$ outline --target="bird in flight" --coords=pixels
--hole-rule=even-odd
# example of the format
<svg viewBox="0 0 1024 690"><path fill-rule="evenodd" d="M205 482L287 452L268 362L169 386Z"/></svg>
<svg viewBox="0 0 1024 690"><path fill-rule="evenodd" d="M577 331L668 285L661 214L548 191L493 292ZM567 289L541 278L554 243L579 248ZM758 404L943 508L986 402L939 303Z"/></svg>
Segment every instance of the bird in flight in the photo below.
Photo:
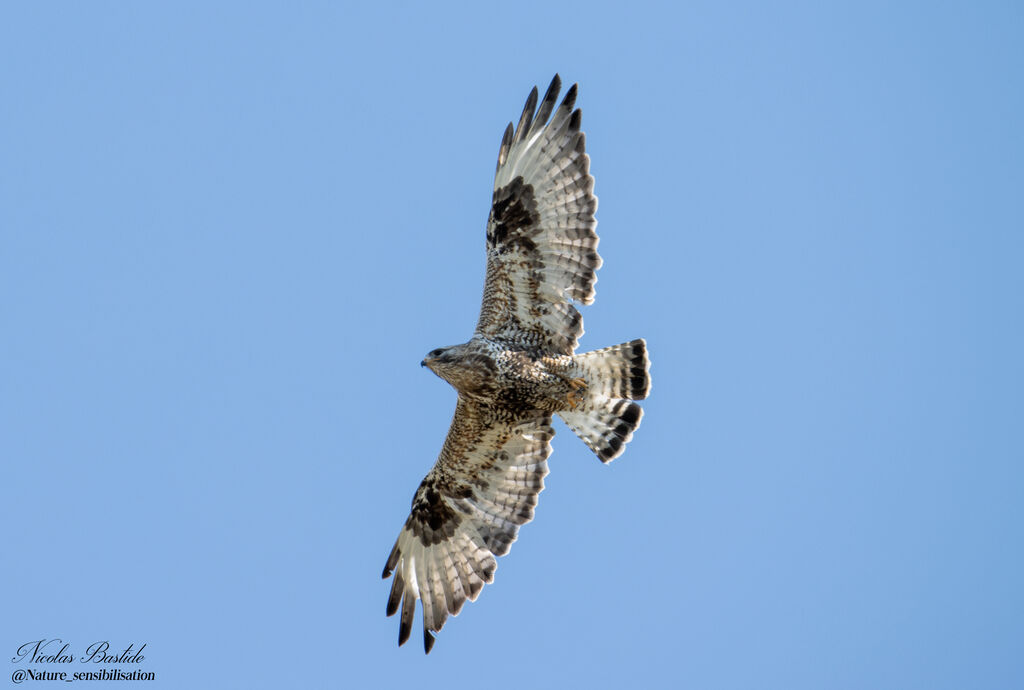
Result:
<svg viewBox="0 0 1024 690"><path fill-rule="evenodd" d="M480 316L473 336L467 343L431 350L421 363L458 390L458 399L450 429L437 461L415 492L410 513L384 566L383 577L394 576L386 611L389 617L400 610L399 646L409 640L417 601L421 601L425 653L429 653L449 614L457 615L466 601L476 599L485 583L493 581L497 557L507 553L521 526L531 520L549 466L552 415L558 415L605 464L620 455L644 414L635 401L645 399L650 389L649 362L644 339L581 354L574 354L584 327L577 306L594 302L595 271L601 266L594 214L597 206L579 109L574 109L578 86L573 85L555 109L562 82L556 74L539 105L537 88L532 89L517 125L508 124L500 144L491 210L486 229L486 275Z"/></svg>

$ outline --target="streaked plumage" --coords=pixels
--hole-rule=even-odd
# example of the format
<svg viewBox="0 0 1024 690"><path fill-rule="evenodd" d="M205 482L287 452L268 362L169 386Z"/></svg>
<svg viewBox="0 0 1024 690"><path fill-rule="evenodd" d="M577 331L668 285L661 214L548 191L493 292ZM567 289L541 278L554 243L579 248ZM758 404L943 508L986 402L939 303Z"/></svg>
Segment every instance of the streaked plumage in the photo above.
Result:
<svg viewBox="0 0 1024 690"><path fill-rule="evenodd" d="M605 463L620 455L641 420L642 410L634 401L646 398L650 385L646 347L643 339L575 356L583 320L573 303L590 304L594 298L595 271L601 266L594 214L597 208L579 109L574 109L577 87L573 84L556 110L561 83L556 74L539 106L537 88L531 92L517 126L508 125L500 145L492 205L486 232L487 268L482 307L474 336L468 343L432 351L422 363L454 386L459 396L453 420L439 458L414 495L412 508L384 568L383 577L395 574L386 612L390 617L400 609L399 645L410 636L417 598L422 602L425 651L431 650L435 633L494 577L496 559L508 551L521 525L531 520L548 468L552 414L557 414Z"/></svg>

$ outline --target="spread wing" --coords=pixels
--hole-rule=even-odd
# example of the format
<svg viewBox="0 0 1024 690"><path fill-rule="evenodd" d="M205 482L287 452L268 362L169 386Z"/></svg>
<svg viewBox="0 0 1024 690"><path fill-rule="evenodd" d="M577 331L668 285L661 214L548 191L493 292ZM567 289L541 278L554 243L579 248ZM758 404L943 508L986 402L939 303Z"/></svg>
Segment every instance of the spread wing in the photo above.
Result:
<svg viewBox="0 0 1024 690"><path fill-rule="evenodd" d="M386 612L389 617L401 609L399 644L404 644L410 635L417 598L422 601L425 651L429 652L435 640L431 632L441 630L449 614L457 615L467 599L475 600L485 583L491 583L496 566L495 556L505 555L516 538L519 527L532 519L538 495L542 489L553 433L550 415L534 411L525 417L507 422L494 420L491 409L460 399L447 437L438 460L415 493L411 511L384 568L383 577L395 574Z"/></svg>
<svg viewBox="0 0 1024 690"><path fill-rule="evenodd" d="M482 306L476 334L557 354L572 354L583 331L581 315L570 301L589 304L594 300L595 271L601 266L594 214L597 207L585 144L585 135L580 130L581 112L574 109L577 87L573 85L552 117L561 82L556 74L537 110L537 88L531 92L517 126L508 125L500 147L492 205L487 228L487 272Z"/></svg>

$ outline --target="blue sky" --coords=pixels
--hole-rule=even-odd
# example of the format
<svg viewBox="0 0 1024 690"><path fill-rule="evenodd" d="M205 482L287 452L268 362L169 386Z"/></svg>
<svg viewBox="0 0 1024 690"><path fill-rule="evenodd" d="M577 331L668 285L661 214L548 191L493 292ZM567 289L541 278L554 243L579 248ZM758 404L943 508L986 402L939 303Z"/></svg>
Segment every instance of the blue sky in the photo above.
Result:
<svg viewBox="0 0 1024 690"><path fill-rule="evenodd" d="M626 3L406 4L8 3L0 13L0 413L5 558L0 652L40 638L146 646L144 670L156 672L154 687L524 687L861 688L1007 688L1023 686L1023 366L1024 12L1018 3ZM456 401L452 389L418 365L427 350L465 340L475 324L483 278L483 233L500 135L535 83L543 88L555 72L577 83L596 188L602 257L595 305L584 309L583 350L646 337L654 381L643 424L624 456L605 468L560 424L538 512L478 600L449 622L426 659L417 641L397 649L397 620L383 617L389 583L378 578L417 484L436 458Z"/></svg>

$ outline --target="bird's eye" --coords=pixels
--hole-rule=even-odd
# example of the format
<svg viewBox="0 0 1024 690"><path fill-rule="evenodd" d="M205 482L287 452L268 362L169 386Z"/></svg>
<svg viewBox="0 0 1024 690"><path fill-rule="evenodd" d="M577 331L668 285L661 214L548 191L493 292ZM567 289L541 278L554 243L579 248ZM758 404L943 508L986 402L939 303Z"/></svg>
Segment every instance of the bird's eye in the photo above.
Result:
<svg viewBox="0 0 1024 690"><path fill-rule="evenodd" d="M428 355L428 357L432 358L436 358L440 356L444 351L444 350L440 348L438 349L432 350Z"/></svg>

